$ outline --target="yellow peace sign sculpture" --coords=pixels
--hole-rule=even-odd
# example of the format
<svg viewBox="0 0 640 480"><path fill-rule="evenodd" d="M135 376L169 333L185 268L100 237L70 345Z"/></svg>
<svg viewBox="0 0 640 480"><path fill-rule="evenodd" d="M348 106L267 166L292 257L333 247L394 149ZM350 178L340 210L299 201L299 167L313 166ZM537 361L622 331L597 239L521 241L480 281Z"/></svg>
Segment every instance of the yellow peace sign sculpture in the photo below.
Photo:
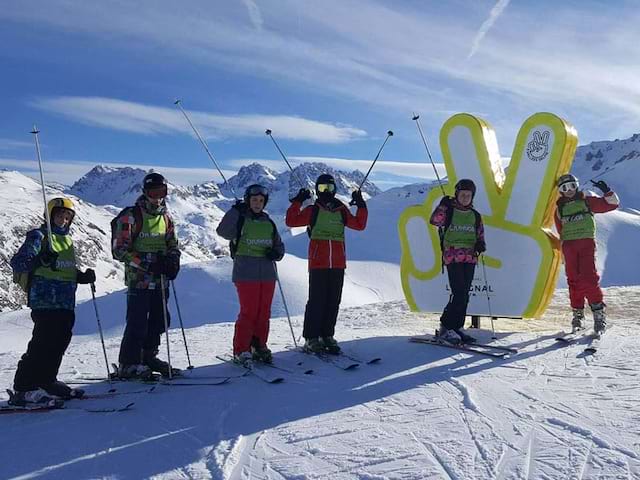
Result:
<svg viewBox="0 0 640 480"><path fill-rule="evenodd" d="M556 197L555 181L560 175L569 171L577 144L577 132L568 122L551 113L536 113L526 120L519 131L511 160L506 173L502 167L495 132L487 122L470 114L457 114L447 120L440 131L440 141L448 177L447 194L453 196L455 183L462 178L471 178L478 186L473 205L483 216L487 251L485 255L486 287L481 263L477 267L472 287L468 311L469 315L516 317L538 317L544 312L553 293L560 267L561 257L558 240L551 232ZM410 206L401 214L398 225L401 247L401 280L406 299L412 311L441 312L449 297L447 275L441 273L442 259L437 229L429 224L430 215L442 196L440 188L433 188L422 205ZM487 290L490 297L490 313L487 299Z"/></svg>

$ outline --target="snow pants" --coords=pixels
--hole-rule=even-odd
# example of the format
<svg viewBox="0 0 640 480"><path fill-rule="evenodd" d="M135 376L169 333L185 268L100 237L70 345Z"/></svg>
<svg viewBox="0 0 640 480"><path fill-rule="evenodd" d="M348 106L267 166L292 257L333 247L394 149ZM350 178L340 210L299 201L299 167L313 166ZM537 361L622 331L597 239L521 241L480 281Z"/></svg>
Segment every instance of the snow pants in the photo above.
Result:
<svg viewBox="0 0 640 480"><path fill-rule="evenodd" d="M469 291L473 280L475 269L475 264L471 263L452 263L447 266L447 271L451 292L449 301L444 310L440 320L442 326L447 329L459 329L464 326L469 298Z"/></svg>
<svg viewBox="0 0 640 480"><path fill-rule="evenodd" d="M243 281L235 282L240 304L240 311L235 326L233 345L234 354L250 351L252 345L256 347L262 347L267 345L270 324L271 308L275 287L275 280L267 281Z"/></svg>
<svg viewBox="0 0 640 480"><path fill-rule="evenodd" d="M63 356L72 338L72 329L75 322L75 314L73 310L60 310L49 309L45 310L32 310L31 315L34 325L32 336L26 351L19 362L14 380L14 391L27 391L51 384L57 380L57 376Z"/></svg>
<svg viewBox="0 0 640 480"><path fill-rule="evenodd" d="M562 242L562 250L565 261L565 267L569 292L571 307L580 309L584 308L584 299L586 298L589 304L600 303L603 301L603 294L599 284L600 279L595 264L595 257L596 245L593 239L577 239Z"/></svg>
<svg viewBox="0 0 640 480"><path fill-rule="evenodd" d="M306 339L322 337L333 337L335 333L335 328L341 300L344 278L345 269L311 269L309 272L309 295L305 310L303 336Z"/></svg>
<svg viewBox="0 0 640 480"><path fill-rule="evenodd" d="M120 363L126 365L141 364L143 360L143 351L152 352L157 351L161 341L161 335L165 332L163 308L166 308L168 326L170 323L170 316L167 306L169 298L169 290L165 288L165 295L166 303L163 304L161 288L155 289L129 289L127 293L127 312L126 325L120 349L119 358Z"/></svg>

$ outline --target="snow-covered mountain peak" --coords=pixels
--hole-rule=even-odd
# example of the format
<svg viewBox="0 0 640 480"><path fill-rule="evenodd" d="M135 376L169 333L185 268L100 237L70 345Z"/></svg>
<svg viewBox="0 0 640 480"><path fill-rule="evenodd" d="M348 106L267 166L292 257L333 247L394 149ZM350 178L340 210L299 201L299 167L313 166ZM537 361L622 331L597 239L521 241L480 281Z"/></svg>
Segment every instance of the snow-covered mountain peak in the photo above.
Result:
<svg viewBox="0 0 640 480"><path fill-rule="evenodd" d="M133 202L140 193L140 186L144 177L148 172L139 168L123 167L112 167L101 165L96 166L72 185L68 191L70 193L98 205L113 205L122 206Z"/></svg>

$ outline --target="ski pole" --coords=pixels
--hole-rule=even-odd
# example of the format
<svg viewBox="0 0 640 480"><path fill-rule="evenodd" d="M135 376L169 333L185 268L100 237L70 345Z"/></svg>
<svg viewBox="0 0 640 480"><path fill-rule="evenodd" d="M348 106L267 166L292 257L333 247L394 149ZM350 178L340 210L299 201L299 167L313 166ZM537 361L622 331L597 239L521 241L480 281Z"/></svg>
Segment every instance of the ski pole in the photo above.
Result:
<svg viewBox="0 0 640 480"><path fill-rule="evenodd" d="M424 135L422 130L421 125L419 120L420 116L414 112L414 114L412 118L416 123L418 129L423 143L432 166L437 179L439 185L444 197L446 195L440 178L434 162Z"/></svg>
<svg viewBox="0 0 640 480"><path fill-rule="evenodd" d="M191 362L188 347L187 341L184 328L181 312L179 305L178 298L175 286L175 281L170 281L172 288L177 311L183 338L188 362L188 369L190 370L194 368Z"/></svg>
<svg viewBox="0 0 640 480"><path fill-rule="evenodd" d="M389 130L386 137L372 163L360 184L357 191L361 191L362 188L374 166L378 160L383 149L389 138L393 135L393 131ZM351 200L348 205L354 205L356 204L355 200Z"/></svg>
<svg viewBox="0 0 640 480"><path fill-rule="evenodd" d="M53 247L51 225L51 221L49 213L48 208L45 190L45 184L43 170L39 140L38 135L39 131L34 124L32 132L34 136L40 176L44 206L45 218L46 222L48 239L50 250L53 251Z"/></svg>
<svg viewBox="0 0 640 480"><path fill-rule="evenodd" d="M390 137L393 136L393 131L389 130L386 137L372 163L360 184L357 190L361 190L368 177L374 166L378 160L385 145Z"/></svg>
<svg viewBox="0 0 640 480"><path fill-rule="evenodd" d="M282 299L285 310L287 316L290 329L295 347L298 347L289 312L285 297L281 283L279 277L277 266L275 261L273 261L273 264L276 276L276 279Z"/></svg>
<svg viewBox="0 0 640 480"><path fill-rule="evenodd" d="M265 134L270 137L273 143L281 156L289 168L292 173L296 175L297 179L300 184L301 188L305 188L306 183L302 181L298 174L292 167L287 158L272 135L272 130L270 129L265 130Z"/></svg>
<svg viewBox="0 0 640 480"><path fill-rule="evenodd" d="M165 275L161 273L161 291L163 307L163 314L164 320L165 332L167 351L167 362L169 366L168 372L169 380L173 379L172 378L172 368L170 355L168 319L167 312L167 307L165 287Z"/></svg>
<svg viewBox="0 0 640 480"><path fill-rule="evenodd" d="M214 164L224 181L225 185L229 188L231 192L236 200L238 198L234 189L229 183L223 173L214 157L209 148L207 144L201 136L199 132L196 128L185 110L182 106L180 98L173 103L180 109L184 116L187 121L193 130L209 157Z"/></svg>
<svg viewBox="0 0 640 480"><path fill-rule="evenodd" d="M104 358L106 366L107 372L107 379L111 387L113 387L113 385L110 373L109 366L110 365L108 361L104 339L102 327L98 311L96 298L95 295L96 290L95 283L90 283L91 290L93 303L100 336ZM111 392L115 390L113 388L108 391Z"/></svg>
<svg viewBox="0 0 640 480"><path fill-rule="evenodd" d="M489 292L488 283L486 274L486 270L484 256L482 253L481 258L482 266L485 285L485 290L487 298L489 314L491 319L492 335L492 339L497 339L494 326L494 318L492 314Z"/></svg>

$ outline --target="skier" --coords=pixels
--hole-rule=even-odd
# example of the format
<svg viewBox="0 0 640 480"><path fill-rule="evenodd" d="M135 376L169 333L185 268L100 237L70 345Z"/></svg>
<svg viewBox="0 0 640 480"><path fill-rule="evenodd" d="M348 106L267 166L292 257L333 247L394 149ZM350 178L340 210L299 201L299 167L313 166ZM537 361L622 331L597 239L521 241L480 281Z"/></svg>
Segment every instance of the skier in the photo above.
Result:
<svg viewBox="0 0 640 480"><path fill-rule="evenodd" d="M73 389L56 378L64 354L70 342L75 318L75 296L77 285L94 283L96 279L94 270L88 268L83 272L78 270L73 242L69 230L75 216L74 204L68 198L54 198L48 202L47 206L52 236L49 240L46 219L42 226L27 233L25 241L10 261L15 278L23 278L22 286L26 289L34 327L26 352L18 363L14 381L14 391L9 400L10 404L22 406L32 403L39 404L52 402L56 396L65 399L81 397L84 392L80 389Z"/></svg>
<svg viewBox="0 0 640 480"><path fill-rule="evenodd" d="M112 222L112 256L125 264L125 281L128 288L127 301L126 326L120 348L118 375L122 378L150 378L153 372L158 372L164 376L169 376L169 364L157 357L161 340L161 335L165 332L164 315L167 315L167 325L170 319L167 306L169 295L168 281L172 281L177 277L180 267L180 251L173 221L168 212L165 199L168 193L166 178L156 172L145 175L142 184L142 195L136 200L135 205L124 209ZM172 374L179 374L179 370L175 369ZM164 302L162 288L164 286Z"/></svg>
<svg viewBox="0 0 640 480"><path fill-rule="evenodd" d="M267 346L272 303L277 275L275 263L283 258L285 249L276 226L264 209L269 201L269 194L266 188L258 184L253 184L246 188L243 201L239 201L225 214L216 230L219 235L230 241L231 254L234 261L233 266L232 278L237 290L240 306L240 311L236 322L233 343L234 361L244 364L251 360L272 364L272 353Z"/></svg>
<svg viewBox="0 0 640 480"><path fill-rule="evenodd" d="M334 177L328 174L322 174L316 179L315 188L317 199L314 204L301 209L303 202L311 197L311 192L303 187L292 200L286 214L286 225L290 227L307 226L310 239L308 251L309 283L309 296L305 311L303 335L306 341L304 348L312 353L322 353L339 354L341 349L334 337L336 323L341 299L346 263L346 256L344 231L346 227L356 230L365 230L368 216L367 207L360 190L352 191L352 198L357 208L356 216L352 214L347 206L335 198L336 186Z"/></svg>
<svg viewBox="0 0 640 480"><path fill-rule="evenodd" d="M455 344L476 342L474 338L467 334L463 330L469 298L469 291L472 283L478 256L486 250L483 222L480 213L473 208L473 200L477 188L471 179L462 179L455 185L455 197L444 196L430 217L430 223L440 228L442 256L443 262L446 266L451 292L449 300L440 318L439 338L449 343Z"/></svg>
<svg viewBox="0 0 640 480"><path fill-rule="evenodd" d="M606 330L605 305L599 283L599 277L595 264L595 256L596 246L595 239L596 225L593 213L605 213L616 209L619 204L619 198L603 180L591 183L603 192L604 197L588 196L578 190L579 184L578 179L569 173L559 177L557 184L560 196L556 204L557 208L554 216L555 224L561 240L571 306L573 310L572 327L573 332L584 328L584 298L588 300L593 316L595 333L600 334Z"/></svg>

